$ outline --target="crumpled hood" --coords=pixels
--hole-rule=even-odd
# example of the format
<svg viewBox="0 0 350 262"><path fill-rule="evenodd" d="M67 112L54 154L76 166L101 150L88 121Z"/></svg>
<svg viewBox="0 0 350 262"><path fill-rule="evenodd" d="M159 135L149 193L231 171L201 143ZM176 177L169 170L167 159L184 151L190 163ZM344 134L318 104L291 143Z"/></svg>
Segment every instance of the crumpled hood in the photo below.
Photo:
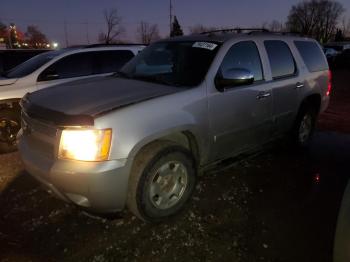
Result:
<svg viewBox="0 0 350 262"><path fill-rule="evenodd" d="M36 117L60 124L64 124L64 119L74 116L80 116L80 119L90 116L94 117L108 111L142 101L153 98L185 90L183 88L175 87L135 80L110 76L108 77L99 77L81 80L63 84L41 90L30 94L25 97L26 108ZM60 120L58 121L49 118L56 118ZM67 121L71 124L76 121Z"/></svg>
<svg viewBox="0 0 350 262"><path fill-rule="evenodd" d="M17 80L17 78L8 78L0 77L0 86L10 85L15 83Z"/></svg>

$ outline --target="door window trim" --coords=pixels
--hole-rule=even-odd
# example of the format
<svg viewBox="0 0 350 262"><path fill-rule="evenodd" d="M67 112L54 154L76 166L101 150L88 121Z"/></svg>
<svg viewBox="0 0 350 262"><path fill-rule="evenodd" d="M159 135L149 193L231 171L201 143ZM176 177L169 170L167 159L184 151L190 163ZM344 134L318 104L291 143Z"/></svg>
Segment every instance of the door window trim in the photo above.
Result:
<svg viewBox="0 0 350 262"><path fill-rule="evenodd" d="M255 80L254 78L254 82L252 84L246 85L241 85L229 87L228 86L227 90L242 87L240 88L244 88L258 85L266 82L264 69L263 65L260 51L257 44L254 40L243 40L236 42L229 47L228 50L221 61L220 65L215 75L215 79L217 76L217 75L221 73L221 69L223 62L227 55L234 46L241 43L253 43L257 51L261 69L262 79L258 80ZM249 69L245 68L243 69L247 69L247 70Z"/></svg>
<svg viewBox="0 0 350 262"><path fill-rule="evenodd" d="M272 81L275 81L289 79L296 77L299 75L299 69L297 64L293 53L288 43L282 40L278 39L279 40L272 39L270 40L265 40L263 41L266 54L269 62L269 66L270 68ZM280 42L287 46L288 49L292 57L294 66L294 72L291 74L289 74L281 76L274 77L272 73L272 69L268 51L265 44L267 42Z"/></svg>

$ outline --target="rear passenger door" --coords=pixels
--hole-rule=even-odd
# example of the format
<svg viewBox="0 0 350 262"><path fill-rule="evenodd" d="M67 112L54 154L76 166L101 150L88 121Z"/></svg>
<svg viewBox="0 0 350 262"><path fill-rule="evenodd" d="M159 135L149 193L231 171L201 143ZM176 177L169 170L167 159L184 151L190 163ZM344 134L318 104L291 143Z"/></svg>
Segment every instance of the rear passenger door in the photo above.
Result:
<svg viewBox="0 0 350 262"><path fill-rule="evenodd" d="M297 66L293 55L288 44L286 42L279 40L266 40L264 43L271 71L271 80L270 84L272 89L273 105L272 113L273 115L273 127L270 135L271 139L277 135L281 135L287 131L292 127L298 108L298 90L303 87L303 83L298 74Z"/></svg>
<svg viewBox="0 0 350 262"><path fill-rule="evenodd" d="M242 69L249 70L254 76L254 81L251 85L233 86L229 86L223 91L217 90L214 81L209 89L213 91L208 94L209 112L210 131L214 141L211 159L216 160L231 155L236 155L266 142L271 126L272 100L271 92L269 84L265 82L264 78L263 69L258 48L254 41L243 41L235 44L229 49L224 57L217 73L217 76L228 70L237 69Z"/></svg>

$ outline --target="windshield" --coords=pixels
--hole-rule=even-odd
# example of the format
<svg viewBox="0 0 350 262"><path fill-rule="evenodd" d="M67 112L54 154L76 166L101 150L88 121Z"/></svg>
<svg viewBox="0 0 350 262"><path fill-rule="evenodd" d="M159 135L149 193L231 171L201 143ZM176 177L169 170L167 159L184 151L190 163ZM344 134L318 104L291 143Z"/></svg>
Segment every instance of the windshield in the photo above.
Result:
<svg viewBox="0 0 350 262"><path fill-rule="evenodd" d="M219 48L219 44L212 42L200 42L188 41L184 42L177 41L173 42L159 42L154 44L147 48L123 67L118 74L124 77L165 84L175 86L197 86L202 82Z"/></svg>
<svg viewBox="0 0 350 262"><path fill-rule="evenodd" d="M46 52L42 54L37 55L12 69L9 71L3 74L5 77L10 78L18 78L26 76L30 74L39 68L43 65L62 53L62 51L49 51L51 52Z"/></svg>

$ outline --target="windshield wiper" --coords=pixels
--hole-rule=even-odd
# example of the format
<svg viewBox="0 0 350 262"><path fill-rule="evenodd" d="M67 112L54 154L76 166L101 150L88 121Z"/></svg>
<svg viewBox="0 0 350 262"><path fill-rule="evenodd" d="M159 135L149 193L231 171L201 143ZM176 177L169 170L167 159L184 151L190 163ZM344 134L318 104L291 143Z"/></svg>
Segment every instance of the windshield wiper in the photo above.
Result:
<svg viewBox="0 0 350 262"><path fill-rule="evenodd" d="M113 76L118 77L130 79L131 77L126 73L122 71L117 71L117 72L113 74Z"/></svg>
<svg viewBox="0 0 350 262"><path fill-rule="evenodd" d="M166 85L173 86L180 86L179 84L166 80L160 75L137 75L132 77L133 79L142 80L150 82L153 82Z"/></svg>

